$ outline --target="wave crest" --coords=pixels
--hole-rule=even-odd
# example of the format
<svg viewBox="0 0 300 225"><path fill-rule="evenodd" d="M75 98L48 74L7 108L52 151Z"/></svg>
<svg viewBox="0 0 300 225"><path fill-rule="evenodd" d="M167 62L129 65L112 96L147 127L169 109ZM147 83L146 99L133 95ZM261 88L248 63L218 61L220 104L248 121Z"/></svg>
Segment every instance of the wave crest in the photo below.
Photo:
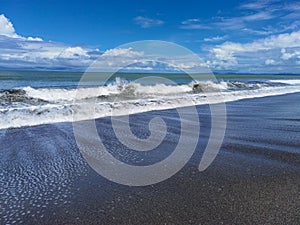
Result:
<svg viewBox="0 0 300 225"><path fill-rule="evenodd" d="M88 119L93 119L108 116L114 111L114 115L124 115L129 113L135 113L189 106L186 104L192 100L195 105L210 104L232 101L243 99L285 94L289 93L300 92L300 81L288 81L284 84L277 81L253 82L248 82L234 81L226 82L196 81L188 84L172 85L163 84L147 85L143 85L139 83L125 81L121 79L106 86L90 87L81 87L77 89L51 88L38 88L27 87L20 89L6 90L0 92L0 129L15 127L28 126L49 123L72 121L74 113L80 114L79 118L83 120ZM95 115L88 115L84 111L85 105L95 102Z"/></svg>

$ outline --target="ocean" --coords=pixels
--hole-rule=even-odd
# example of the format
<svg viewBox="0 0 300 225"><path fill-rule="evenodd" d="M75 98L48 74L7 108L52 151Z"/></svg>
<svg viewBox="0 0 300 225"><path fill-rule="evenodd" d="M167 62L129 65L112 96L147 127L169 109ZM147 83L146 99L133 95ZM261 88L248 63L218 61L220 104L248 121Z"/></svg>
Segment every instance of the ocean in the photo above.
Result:
<svg viewBox="0 0 300 225"><path fill-rule="evenodd" d="M184 74L157 74L117 73L107 80L102 80L103 75L99 73L92 73L85 79L79 83L83 73L67 72L1 71L0 76L1 83L0 90L0 129L15 127L29 126L59 122L70 122L74 120L74 113L81 113L76 116L76 120L82 120L98 118L114 115L123 115L143 112L195 105L201 105L232 101L299 92L300 86L300 76L294 75L216 75L216 79L212 81L201 75L194 76L197 80ZM86 103L94 104L95 112L92 116L83 111Z"/></svg>
<svg viewBox="0 0 300 225"><path fill-rule="evenodd" d="M150 74L117 74L108 81L101 81L95 73L90 80L76 87L83 73L14 71L1 71L0 76L1 84L0 101L0 224L196 224L298 224L300 220L300 115L300 75L216 75L216 80L212 81L204 79L192 80L188 76L177 74L153 74L168 79L172 76L172 84L162 79L160 83ZM96 173L87 162L78 148L72 124L76 113L76 121L88 121L94 118L98 133L104 144L113 156L127 164L140 166L154 164L170 156L180 139L181 120L177 108L190 109L190 104L196 105L196 110L200 124L199 138L195 151L184 167L174 175L161 182L146 186L131 186L115 183ZM118 119L129 114L130 128L133 134L140 138L146 138L151 134L148 122L157 117L164 119L167 128L163 143L150 152L137 152L125 147L118 139L110 118L113 112ZM225 136L218 154L210 166L205 171L199 171L199 163L209 142L212 118L210 105L222 104L226 105L227 119ZM87 104L94 104L94 114L79 113ZM146 76L151 77L140 83L134 80ZM186 145L190 144L188 139Z"/></svg>

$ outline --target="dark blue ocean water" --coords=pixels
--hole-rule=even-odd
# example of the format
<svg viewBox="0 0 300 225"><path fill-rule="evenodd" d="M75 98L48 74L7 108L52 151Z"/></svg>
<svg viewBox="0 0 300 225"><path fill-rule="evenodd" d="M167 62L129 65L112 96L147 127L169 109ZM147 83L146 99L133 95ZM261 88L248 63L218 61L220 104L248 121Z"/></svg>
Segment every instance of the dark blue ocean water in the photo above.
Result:
<svg viewBox="0 0 300 225"><path fill-rule="evenodd" d="M78 83L82 77L84 73L82 72L62 72L40 71L0 71L0 90L3 89L7 90L12 89L27 87L39 88L54 87L69 88L73 88L77 87ZM300 75L250 75L228 74L224 75L220 74L215 74L216 79L220 81L222 80L229 81L264 82L262 81L277 79L300 79ZM131 81L141 78L154 76L168 79L172 78L173 81L178 84L186 84L192 82L191 78L187 75L183 74L157 74L129 73L117 73L112 75L112 76L108 82L114 82L116 77L119 77L126 80ZM103 79L105 73L89 73L88 76L90 81L85 82L87 86L96 85L100 85L107 84ZM154 84L158 81L154 77L152 83L150 78L148 80L149 84ZM199 80L203 79L204 75L196 75L199 79Z"/></svg>

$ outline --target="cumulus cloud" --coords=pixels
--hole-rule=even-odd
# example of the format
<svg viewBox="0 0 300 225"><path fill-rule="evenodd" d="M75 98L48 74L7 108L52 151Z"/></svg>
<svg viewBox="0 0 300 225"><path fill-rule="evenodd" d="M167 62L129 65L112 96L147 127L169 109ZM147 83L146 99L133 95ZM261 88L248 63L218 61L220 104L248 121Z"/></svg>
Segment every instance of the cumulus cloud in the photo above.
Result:
<svg viewBox="0 0 300 225"><path fill-rule="evenodd" d="M240 69L250 67L254 64L256 68L253 68L253 70L266 69L263 65L273 65L277 64L282 66L277 68L293 70L296 71L295 64L291 63L283 62L293 58L296 62L299 60L300 52L300 31L295 31L295 32L276 35L271 36L266 38L256 40L252 42L248 43L226 42L220 45L213 47L209 50L211 55L208 61L210 65L219 69ZM269 56L276 56L276 59L269 59ZM285 51L289 48L289 52Z"/></svg>
<svg viewBox="0 0 300 225"><path fill-rule="evenodd" d="M281 59L285 60L289 60L293 58L297 58L300 62L300 50L296 50L292 52L287 52L286 49L282 49L281 51L282 55L281 54Z"/></svg>
<svg viewBox="0 0 300 225"><path fill-rule="evenodd" d="M88 53L87 55L88 50L81 48L83 47L68 47L60 53L59 57L62 58L73 58L71 59L82 57L88 57Z"/></svg>
<svg viewBox="0 0 300 225"><path fill-rule="evenodd" d="M139 17L135 17L134 20L135 23L143 28L148 28L156 26L159 26L164 24L164 21L156 19L148 18L149 17L137 16Z"/></svg>
<svg viewBox="0 0 300 225"><path fill-rule="evenodd" d="M275 60L271 59L266 59L265 62L266 65L276 65L276 64Z"/></svg>
<svg viewBox="0 0 300 225"><path fill-rule="evenodd" d="M106 50L92 65L89 70L96 71L109 71L128 70L132 69L139 70L150 70L147 68L148 64L143 65L143 64L146 60L147 59L143 59L144 53L140 51L137 51L130 47L126 48L118 48Z"/></svg>
<svg viewBox="0 0 300 225"><path fill-rule="evenodd" d="M142 52L136 51L132 48L114 48L116 49L111 49L104 52L103 56L106 57L120 57L131 58L135 58L143 56L145 54Z"/></svg>
<svg viewBox="0 0 300 225"><path fill-rule="evenodd" d="M102 71L130 71L141 72L145 71L160 72L183 72L181 71L190 72L207 72L208 70L206 64L202 62L195 61L195 55L190 53L185 53L181 55L177 53L172 54L170 51L170 48L165 48L166 51L162 50L162 52L152 51L146 53L140 50L137 50L131 47L123 47L121 48L111 49L104 52L99 58L89 69L89 71L95 71L93 72ZM145 49L149 51L149 47L145 42ZM155 43L152 46L154 47Z"/></svg>
<svg viewBox="0 0 300 225"><path fill-rule="evenodd" d="M148 57L148 54L132 48L120 48L112 49L102 52L96 49L80 46L72 46L62 43L45 41L37 37L23 37L16 32L13 25L4 15L0 15L0 68L7 68L16 69L20 68L70 70L84 70L96 60L101 69L110 71L122 68L126 70L145 71L155 70L161 72L186 70L195 71L200 70L206 65L193 62L188 56L179 56L174 54L164 58L160 56ZM299 71L300 59L300 30L292 32L288 32L258 39L249 43L231 42L227 41L221 44L213 46L207 44L227 39L227 36L217 36L203 39L207 43L206 47L208 50L205 61L213 70L220 71L249 72L295 72ZM191 19L182 22L182 29L207 29L210 27L205 27L200 19ZM145 28L155 26L162 25L164 21L159 21L143 17L137 17L136 22L141 26ZM246 17L249 21L262 18L264 14L250 14ZM167 65L159 63L162 59Z"/></svg>
<svg viewBox="0 0 300 225"><path fill-rule="evenodd" d="M228 56L232 56L236 53L243 52L255 52L263 50L268 50L278 48L296 47L300 47L300 31L296 31L298 32L287 33L269 37L267 38L257 40L253 42L244 44L231 42L225 42L225 43L214 48L211 50L220 58L228 58Z"/></svg>
<svg viewBox="0 0 300 225"><path fill-rule="evenodd" d="M2 35L14 38L18 38L19 37L16 33L13 25L3 14L1 15L0 16L0 35Z"/></svg>
<svg viewBox="0 0 300 225"><path fill-rule="evenodd" d="M191 60L171 55L165 59L163 56L152 56L141 51L136 50L130 47L126 48L124 47L106 50L105 52L101 52L97 49L93 49L81 46L71 46L61 43L45 41L40 38L27 37L23 37L17 34L12 24L3 14L0 18L1 22L0 39L0 68L13 69L43 69L66 70L84 70L89 67L93 68L97 71L115 71L119 70L126 71L158 71L162 72L167 71L177 71L181 69L189 69L197 66ZM143 27L148 27L161 24L161 22L152 20L146 20L139 18ZM165 63L159 63L162 59Z"/></svg>
<svg viewBox="0 0 300 225"><path fill-rule="evenodd" d="M25 37L18 34L15 29L11 21L3 15L0 15L0 68L15 69L22 68L20 69L29 68L52 69L82 69L86 67L96 58L102 53L97 49L84 48L79 46L71 46L61 43L45 41L41 38L37 37Z"/></svg>
<svg viewBox="0 0 300 225"><path fill-rule="evenodd" d="M29 38L23 37L17 34L13 25L8 18L4 17L6 16L2 14L0 16L0 35L12 38L16 38L31 41L42 41L42 39L38 37L27 37Z"/></svg>
<svg viewBox="0 0 300 225"><path fill-rule="evenodd" d="M27 40L32 41L43 41L43 39L38 37L28 37Z"/></svg>

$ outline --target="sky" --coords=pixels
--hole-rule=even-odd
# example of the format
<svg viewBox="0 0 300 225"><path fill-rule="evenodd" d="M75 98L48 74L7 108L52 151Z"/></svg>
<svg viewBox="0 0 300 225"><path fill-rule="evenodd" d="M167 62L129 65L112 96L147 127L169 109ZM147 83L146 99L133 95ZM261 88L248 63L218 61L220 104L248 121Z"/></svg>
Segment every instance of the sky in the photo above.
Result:
<svg viewBox="0 0 300 225"><path fill-rule="evenodd" d="M203 1L195 0L175 1L153 0L107 1L75 0L71 1L63 0L42 1L34 0L1 0L0 7L0 69L64 70L84 70L95 60L104 55L114 56L116 60L141 59L142 52L129 48L121 49L117 46L130 42L145 40L159 40L173 42L191 50L198 55L212 71L223 73L293 73L300 74L300 1L286 1L270 0L238 1L234 0L222 1ZM187 62L182 64L183 68L196 66Z"/></svg>

